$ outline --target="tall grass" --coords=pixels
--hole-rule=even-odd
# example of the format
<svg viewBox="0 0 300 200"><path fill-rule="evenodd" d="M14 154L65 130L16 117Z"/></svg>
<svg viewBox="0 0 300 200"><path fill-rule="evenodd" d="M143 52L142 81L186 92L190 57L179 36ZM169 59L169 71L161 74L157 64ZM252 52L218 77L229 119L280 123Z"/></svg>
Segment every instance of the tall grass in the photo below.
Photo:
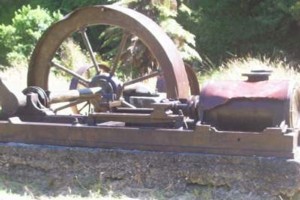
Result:
<svg viewBox="0 0 300 200"><path fill-rule="evenodd" d="M295 66L293 67L289 65L286 61L279 59L273 59L264 57L254 58L249 56L244 58L238 58L232 59L221 65L218 69L209 71L204 74L199 73L198 78L199 76L200 84L209 80L244 80L247 78L240 74L249 72L252 70L272 70L272 75L271 73L270 79L289 80L300 80L300 75L299 71L297 71Z"/></svg>

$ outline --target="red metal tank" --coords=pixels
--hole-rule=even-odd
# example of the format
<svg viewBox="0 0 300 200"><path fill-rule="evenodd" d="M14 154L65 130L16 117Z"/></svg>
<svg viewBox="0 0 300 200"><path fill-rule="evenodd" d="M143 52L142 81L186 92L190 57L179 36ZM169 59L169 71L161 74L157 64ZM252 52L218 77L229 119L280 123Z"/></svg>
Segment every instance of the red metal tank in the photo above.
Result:
<svg viewBox="0 0 300 200"><path fill-rule="evenodd" d="M220 130L243 131L261 131L268 127L277 127L283 125L294 128L299 126L299 99L300 97L299 88L295 82L284 80L269 80L270 71L260 70L256 70L243 75L248 77L248 80L244 81L212 81L206 84L201 91L200 95L199 112L200 116L199 117L203 124L208 124Z"/></svg>

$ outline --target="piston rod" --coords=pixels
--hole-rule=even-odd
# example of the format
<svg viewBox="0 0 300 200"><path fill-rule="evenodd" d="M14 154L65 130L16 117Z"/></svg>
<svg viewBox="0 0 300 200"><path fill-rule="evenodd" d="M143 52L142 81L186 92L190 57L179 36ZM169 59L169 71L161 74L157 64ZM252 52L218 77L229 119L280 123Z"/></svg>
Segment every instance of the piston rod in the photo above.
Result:
<svg viewBox="0 0 300 200"><path fill-rule="evenodd" d="M82 89L65 91L61 92L51 92L49 95L50 104L51 103L58 103L71 101L89 99L97 98L101 98L101 94L102 88L100 87L93 87L91 88L86 88Z"/></svg>

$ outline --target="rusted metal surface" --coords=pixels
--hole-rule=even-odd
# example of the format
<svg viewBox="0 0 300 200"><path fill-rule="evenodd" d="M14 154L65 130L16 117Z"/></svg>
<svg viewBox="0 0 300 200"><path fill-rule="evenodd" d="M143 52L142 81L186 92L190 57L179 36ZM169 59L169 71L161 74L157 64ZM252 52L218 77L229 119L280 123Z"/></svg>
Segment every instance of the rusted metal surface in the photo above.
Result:
<svg viewBox="0 0 300 200"><path fill-rule="evenodd" d="M190 87L190 91L191 95L200 95L200 86L198 80L198 78L194 70L193 70L192 66L187 63L185 63L185 70L187 74L189 82Z"/></svg>
<svg viewBox="0 0 300 200"><path fill-rule="evenodd" d="M195 130L165 129L158 128L154 129L145 128L105 127L100 127L79 125L40 123L25 123L17 119L12 118L7 122L0 121L0 127L1 133L0 142L18 142L32 144L42 144L68 146L86 147L115 148L134 150L144 150L170 152L215 153L213 154L271 156L293 158L297 150L298 131L283 134L280 128L268 129L260 134L256 133L242 132L218 132L208 126L197 125Z"/></svg>
<svg viewBox="0 0 300 200"><path fill-rule="evenodd" d="M22 107L26 105L26 97L20 92L14 92L9 89L2 81L0 78L0 101L1 109L0 109L2 117L8 117L13 115L16 114L17 111L19 107Z"/></svg>
<svg viewBox="0 0 300 200"><path fill-rule="evenodd" d="M206 84L201 91L201 106L205 109L211 109L215 107L226 103L228 100L236 98L246 98L251 99L255 98L270 99L282 101L285 101L289 99L289 91L290 81L262 81L258 82L234 81L213 81Z"/></svg>
<svg viewBox="0 0 300 200"><path fill-rule="evenodd" d="M187 63L185 63L185 70L187 74L190 88L190 94L194 96L195 95L199 95L200 93L200 87L197 76L191 65ZM167 91L166 86L166 81L164 77L165 76L159 75L161 76L158 76L156 85L158 92L165 92Z"/></svg>
<svg viewBox="0 0 300 200"><path fill-rule="evenodd" d="M139 113L139 112L138 108L135 113L125 113L127 112L119 113L92 113L88 115L89 120L94 122L93 125L97 124L97 121L101 121L106 123L108 121L112 121L123 122L127 123L125 125L133 126L137 126L152 127L158 126L166 128L168 127L177 129L185 126L184 117L183 115L173 114L169 114L165 111L173 107L173 105L172 104L164 103L160 103L162 104L157 103L152 105L153 106L153 110L149 113Z"/></svg>
<svg viewBox="0 0 300 200"><path fill-rule="evenodd" d="M298 120L299 110L299 98L300 92L297 86L292 82L288 81L268 80L262 81L223 81L211 82L205 85L200 94L201 98L200 104L201 120L205 123L210 124L222 130L236 130L261 131L267 127L274 127L282 125L287 125L290 127L297 127L299 124Z"/></svg>
<svg viewBox="0 0 300 200"><path fill-rule="evenodd" d="M165 75L168 98L188 98L190 92L188 78L184 68L184 64L175 46L171 40L162 30L157 24L147 17L135 11L113 5L108 6L95 6L79 9L71 13L67 17L50 27L44 34L35 49L31 58L28 74L28 86L38 86L44 89L48 89L48 78L51 61L56 51L62 42L72 33L80 30L85 27L100 24L116 26L120 27L139 37L148 48L157 60Z"/></svg>

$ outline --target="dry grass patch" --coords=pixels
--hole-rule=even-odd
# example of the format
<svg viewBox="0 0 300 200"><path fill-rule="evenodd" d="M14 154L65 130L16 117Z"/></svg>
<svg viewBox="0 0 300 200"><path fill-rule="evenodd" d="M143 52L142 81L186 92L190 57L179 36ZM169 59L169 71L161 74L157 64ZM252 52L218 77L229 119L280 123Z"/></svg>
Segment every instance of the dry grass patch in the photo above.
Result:
<svg viewBox="0 0 300 200"><path fill-rule="evenodd" d="M110 195L106 196L102 196L97 194L92 194L92 193L88 196L84 197L76 195L60 195L55 197L43 196L34 196L30 194L27 193L22 195L18 194L14 194L8 191L0 191L0 200L10 200L8 199L17 200L134 200L133 198L125 197L126 196L115 197Z"/></svg>
<svg viewBox="0 0 300 200"><path fill-rule="evenodd" d="M210 80L244 80L248 79L240 74L246 73L252 70L262 70L260 69L268 70L272 70L273 72L269 79L292 80L299 80L300 76L299 72L295 70L295 68L289 65L284 61L279 59L259 58L248 57L244 58L239 58L230 60L219 67L219 69L210 72L204 75L199 74L199 79L201 83Z"/></svg>

